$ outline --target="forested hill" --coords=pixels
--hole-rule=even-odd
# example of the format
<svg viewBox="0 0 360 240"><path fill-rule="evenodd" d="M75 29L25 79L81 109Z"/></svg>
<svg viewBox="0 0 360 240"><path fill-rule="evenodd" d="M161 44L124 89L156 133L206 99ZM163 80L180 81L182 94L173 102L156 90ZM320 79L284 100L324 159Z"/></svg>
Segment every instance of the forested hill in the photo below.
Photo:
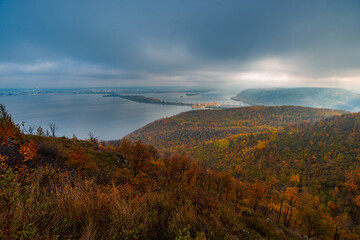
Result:
<svg viewBox="0 0 360 240"><path fill-rule="evenodd" d="M217 140L204 142L188 149L193 159L221 173L229 173L243 184L250 184L254 191L261 195L261 199L247 199L263 211L285 225L295 227L300 220L302 226L311 226L312 230L306 235L312 239L359 239L360 229L360 113L337 115L314 122L302 122L277 128L272 131L246 132ZM179 142L179 147L187 144L185 137L183 142ZM299 219L305 216L308 222ZM326 233L328 227L334 229Z"/></svg>
<svg viewBox="0 0 360 240"><path fill-rule="evenodd" d="M360 153L360 113L354 114L347 114L324 119L314 123L303 123L286 126L285 128L271 132L251 134L241 134L225 138L206 144L202 145L203 149L201 153L194 154L194 158L204 162L211 161L207 164L222 169L227 169L233 171L241 171L243 176L262 177L267 178L277 175L290 176L293 174L299 174L304 182L309 185L316 183L323 184L329 186L333 184L335 180L343 180L347 170L355 169L359 167ZM321 174L322 178L318 178Z"/></svg>
<svg viewBox="0 0 360 240"><path fill-rule="evenodd" d="M328 224L337 223L338 227L350 230L354 235L350 238L359 239L360 213L360 113L332 117L312 124L306 123L288 126L281 130L267 133L253 134L246 134L223 139L203 146L203 151L194 157L200 161L211 161L206 165L213 165L220 169L230 172L235 176L245 182L258 181L267 182L271 179L275 181L278 189L287 189L288 193L293 196L289 198L292 213L299 214L300 208L296 207L298 194L305 191L315 197L319 208L318 216L323 214L328 215L327 219ZM285 195L280 194L275 202L281 203ZM277 194L270 190L266 196L272 198ZM280 204L277 209L282 212ZM323 236L318 239L328 239ZM334 239L343 239L339 237Z"/></svg>
<svg viewBox="0 0 360 240"><path fill-rule="evenodd" d="M253 106L253 107L234 108L230 109L193 111L187 112L168 118L155 121L135 131L126 137L135 140L140 140L148 144L154 144L163 152L169 151L172 152L181 152L190 153L194 151L201 155L201 145L227 137L239 134L266 132L275 130L290 124L315 121L332 116L345 113L345 111L338 110L320 109L290 106L272 107Z"/></svg>
<svg viewBox="0 0 360 240"><path fill-rule="evenodd" d="M235 97L231 98L234 100L242 101L248 104L253 105L277 106L284 105L290 105L311 107L315 107L337 109L343 109L356 112L360 110L360 94L355 93L347 90L336 88L273 88L269 89L248 89L241 92Z"/></svg>
<svg viewBox="0 0 360 240"><path fill-rule="evenodd" d="M191 159L183 155L171 155L161 156L153 146L124 139L114 144L100 142L94 138L83 140L23 134L0 104L0 239L197 239L206 240L229 239L291 239L360 240L360 114L342 114L337 111L291 107L264 108L254 107L245 109L245 114L254 117L255 124L244 116L236 121L249 122L242 127L263 124L267 126L256 132L245 132L205 143L201 147L201 151ZM220 111L197 111L203 114L213 114ZM286 123L294 123L300 119L307 121L281 127ZM335 116L317 121L329 115ZM270 127L277 122L277 127Z"/></svg>
<svg viewBox="0 0 360 240"><path fill-rule="evenodd" d="M314 230L307 227L293 229L271 219L260 211L259 203L250 204L242 197L247 195L249 199L257 199L263 195L253 191L255 185L251 184L244 185L238 181L229 173L211 171L184 156L176 155L161 158L155 148L141 143L124 140L115 145L107 145L94 139L84 140L50 137L39 135L26 135L22 133L19 126L15 125L6 110L0 104L0 239L159 239L190 239L208 240L227 239L243 239L247 240L260 239L305 239L302 234L313 234Z"/></svg>

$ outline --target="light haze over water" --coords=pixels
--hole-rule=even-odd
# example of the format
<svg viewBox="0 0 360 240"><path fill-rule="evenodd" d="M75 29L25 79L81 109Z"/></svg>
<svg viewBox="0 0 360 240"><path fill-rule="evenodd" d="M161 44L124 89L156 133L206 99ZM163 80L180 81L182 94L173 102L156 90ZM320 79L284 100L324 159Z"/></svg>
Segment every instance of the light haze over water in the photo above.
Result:
<svg viewBox="0 0 360 240"><path fill-rule="evenodd" d="M48 95L38 95L0 96L0 103L4 104L16 123L20 123L24 120L26 126L32 125L41 126L46 129L49 123L55 123L59 128L56 135L61 136L72 137L74 133L78 138L85 139L89 137L89 132L91 132L100 139L107 140L119 139L139 128L155 120L175 115L179 113L192 110L190 106L180 106L139 103L116 97L111 97L105 98L100 94L50 94ZM159 98L166 101L193 102L204 102L217 101L224 104L235 104L241 106L241 103L230 100L231 95L221 94L214 92L209 92L194 96L187 96L183 93L144 94L144 95Z"/></svg>

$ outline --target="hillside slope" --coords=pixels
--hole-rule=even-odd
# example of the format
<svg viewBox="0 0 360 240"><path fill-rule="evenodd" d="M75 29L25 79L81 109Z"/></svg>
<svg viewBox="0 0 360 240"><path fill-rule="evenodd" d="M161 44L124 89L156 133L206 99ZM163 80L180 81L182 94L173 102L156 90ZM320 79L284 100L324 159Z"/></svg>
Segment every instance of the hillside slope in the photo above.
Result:
<svg viewBox="0 0 360 240"><path fill-rule="evenodd" d="M256 134L245 134L224 139L205 145L202 153L193 157L202 161L212 161L226 169L239 179L245 182L254 180L267 182L271 179L275 180L278 189L289 189L292 185L296 193L305 191L316 197L319 205L326 212L332 216L328 220L359 234L360 224L360 113L354 114L337 116L314 123L306 123L289 126L279 131ZM219 142L227 142L221 146ZM281 201L281 195L277 201Z"/></svg>
<svg viewBox="0 0 360 240"><path fill-rule="evenodd" d="M335 109L343 109L351 111L360 111L360 94L355 93L347 90L335 88L273 88L269 89L248 89L241 92L235 97L231 99L244 102L251 105L260 105L271 106L290 105L312 107L328 108Z"/></svg>
<svg viewBox="0 0 360 240"><path fill-rule="evenodd" d="M188 157L179 155L161 157L154 147L138 142L131 142L125 139L115 145L104 145L95 139L83 140L27 135L22 134L9 115L0 107L0 238L5 239L196 239L334 239L356 240L360 238L360 114L339 115L319 121L294 124L271 131L239 134L204 144L201 157L212 158L225 164L217 171L196 160L191 161ZM296 112L302 116L305 109L290 107ZM266 108L272 113L281 108ZM320 117L330 113L320 110ZM290 119L294 115L280 114ZM310 109L313 115L319 111Z"/></svg>
<svg viewBox="0 0 360 240"><path fill-rule="evenodd" d="M125 140L115 145L103 145L95 139L83 140L27 135L21 133L19 126L15 125L0 104L0 239L150 239L207 239L211 240L224 239L304 239L301 234L281 224L266 220L266 216L259 212L254 211L238 197L223 186L223 180L235 182L234 178L230 175L210 171L191 161L187 157L178 155L160 158L155 148L138 142L133 143Z"/></svg>
<svg viewBox="0 0 360 240"><path fill-rule="evenodd" d="M167 151L189 153L193 150L201 154L199 146L217 140L239 134L265 132L276 130L287 125L302 122L310 122L315 121L332 116L345 113L345 111L286 106L278 107L264 107L257 106L253 107L249 107L215 110L192 111L183 113L169 118L166 118L155 121L135 131L126 137L135 140L140 140L147 144L151 144L156 145L162 153Z"/></svg>
<svg viewBox="0 0 360 240"><path fill-rule="evenodd" d="M201 163L224 174L229 173L242 184L240 188L243 192L239 193L244 201L248 201L256 210L287 226L296 226L296 222L317 228L314 232L308 229L307 236L314 239L359 239L360 227L360 113L338 115L318 121L299 123L264 131L252 132L245 132L216 140L210 141L188 148L188 152L195 159ZM325 226L314 222L319 221L325 216ZM228 185L224 183L227 188L237 189L236 185ZM254 191L247 196L250 187ZM187 144L180 141L179 146ZM275 109L284 109L284 107L275 107ZM305 226L301 224L300 229ZM307 206L312 206L309 210Z"/></svg>

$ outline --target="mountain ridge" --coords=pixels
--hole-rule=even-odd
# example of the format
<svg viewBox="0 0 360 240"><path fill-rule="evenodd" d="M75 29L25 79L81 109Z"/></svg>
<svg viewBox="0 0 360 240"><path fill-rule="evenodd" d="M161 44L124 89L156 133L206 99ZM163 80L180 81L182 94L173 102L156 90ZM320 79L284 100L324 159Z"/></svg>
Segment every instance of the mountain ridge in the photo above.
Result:
<svg viewBox="0 0 360 240"><path fill-rule="evenodd" d="M311 107L315 107L337 109L342 109L352 111L360 111L360 95L351 91L339 88L317 88L279 88L257 89L247 89L241 92L234 97L232 97L232 100L241 101L248 104L253 105L275 106L288 105Z"/></svg>

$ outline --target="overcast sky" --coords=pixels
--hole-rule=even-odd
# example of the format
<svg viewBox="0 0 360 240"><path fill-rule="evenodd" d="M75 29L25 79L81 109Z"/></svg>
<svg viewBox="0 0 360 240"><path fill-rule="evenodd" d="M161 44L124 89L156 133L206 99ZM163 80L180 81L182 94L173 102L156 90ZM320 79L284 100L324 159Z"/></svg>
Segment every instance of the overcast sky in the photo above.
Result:
<svg viewBox="0 0 360 240"><path fill-rule="evenodd" d="M38 87L42 88L61 87L132 86L194 86L242 88L251 87L305 86L340 87L356 90L360 90L360 1L356 0L337 1L319 0L165 0L31 0L0 0L0 88L15 87Z"/></svg>

